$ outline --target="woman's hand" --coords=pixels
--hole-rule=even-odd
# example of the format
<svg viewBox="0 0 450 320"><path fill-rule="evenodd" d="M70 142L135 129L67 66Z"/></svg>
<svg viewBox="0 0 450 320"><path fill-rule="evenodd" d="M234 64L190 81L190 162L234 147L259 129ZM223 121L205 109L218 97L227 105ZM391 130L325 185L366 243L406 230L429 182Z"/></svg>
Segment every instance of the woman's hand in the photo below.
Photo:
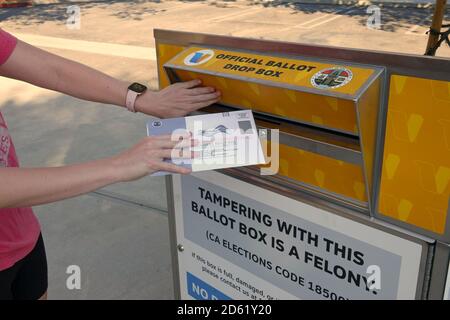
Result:
<svg viewBox="0 0 450 320"><path fill-rule="evenodd" d="M170 163L164 162L163 158L170 158L174 159L196 157L198 153L192 153L188 147L194 144L189 135L184 135L181 140L173 141L170 136L158 136L145 138L136 145L114 157L61 167L45 168L18 168L14 167L0 168L0 208L12 208L33 206L52 202L84 194L117 182L134 180L159 170L175 173L187 174L191 170Z"/></svg>
<svg viewBox="0 0 450 320"><path fill-rule="evenodd" d="M157 92L148 91L138 98L136 102L136 110L143 113L161 118L176 117L184 116L189 113L217 102L220 100L220 92L211 87L199 87L201 80L192 80L192 81L176 83L169 86Z"/></svg>
<svg viewBox="0 0 450 320"><path fill-rule="evenodd" d="M194 145L194 140L191 139L189 135L182 136L180 140L173 140L170 134L164 136L157 136L147 137L131 148L112 158L112 163L118 175L116 179L121 182L135 180L157 171L166 171L174 173L187 174L191 172L189 169L162 161L169 158L174 159L191 158L196 155L191 152L189 147Z"/></svg>
<svg viewBox="0 0 450 320"><path fill-rule="evenodd" d="M119 80L84 65L55 55L34 47L19 40L16 48L7 62L0 67L0 74L9 77L31 83L37 86L61 92L85 100L117 105L124 107L129 82ZM157 92L149 90L137 98L135 107L137 111L162 118L184 116L191 112L219 101L221 93L210 87L200 87L201 80L193 80L188 82L176 83Z"/></svg>

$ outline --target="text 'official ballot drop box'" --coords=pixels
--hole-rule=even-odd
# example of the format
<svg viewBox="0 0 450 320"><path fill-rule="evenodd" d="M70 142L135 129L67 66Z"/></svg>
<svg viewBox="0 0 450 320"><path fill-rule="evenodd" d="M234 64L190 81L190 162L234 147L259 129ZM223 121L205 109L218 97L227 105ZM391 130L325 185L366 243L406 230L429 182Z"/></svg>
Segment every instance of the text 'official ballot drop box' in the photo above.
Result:
<svg viewBox="0 0 450 320"><path fill-rule="evenodd" d="M222 92L221 102L200 112L223 112L252 108L258 129L278 129L280 142L276 146L269 135L261 141L268 147L267 156L277 169L274 175L260 175L261 167L245 167L198 173L187 176L174 175L167 179L175 291L179 299L448 299L450 226L448 222L450 187L450 61L445 59L269 41L247 39L163 30L155 30L160 88L181 81L201 78L203 85L215 87Z"/></svg>

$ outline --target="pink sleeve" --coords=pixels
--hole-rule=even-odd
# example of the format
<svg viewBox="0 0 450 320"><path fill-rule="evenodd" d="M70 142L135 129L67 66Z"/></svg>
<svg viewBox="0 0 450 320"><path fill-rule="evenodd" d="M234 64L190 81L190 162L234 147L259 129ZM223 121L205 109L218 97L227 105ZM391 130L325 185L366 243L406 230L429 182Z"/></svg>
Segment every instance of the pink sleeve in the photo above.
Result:
<svg viewBox="0 0 450 320"><path fill-rule="evenodd" d="M16 45L17 41L17 39L10 34L0 29L0 65L1 65L6 62L12 53Z"/></svg>

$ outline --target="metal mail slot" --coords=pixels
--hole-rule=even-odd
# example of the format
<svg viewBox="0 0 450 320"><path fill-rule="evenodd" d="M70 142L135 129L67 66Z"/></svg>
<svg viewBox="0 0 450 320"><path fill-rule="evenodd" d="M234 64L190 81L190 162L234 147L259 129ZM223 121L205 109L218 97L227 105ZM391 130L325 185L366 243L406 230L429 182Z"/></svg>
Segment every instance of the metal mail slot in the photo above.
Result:
<svg viewBox="0 0 450 320"><path fill-rule="evenodd" d="M367 199L365 192L363 166L363 156L358 138L351 135L339 134L335 132L316 128L258 112L254 112L255 121L258 129L279 129L279 144L280 162L279 175L266 177L274 181L289 183L299 186L323 197L352 207L356 207L367 214ZM326 186L316 179L317 171L308 168L304 170L289 170L289 165L295 165L300 156L309 161L309 167L314 163L318 168L333 176L332 180L327 181ZM217 104L201 110L201 112L226 112L236 109ZM350 179L358 180L361 187L359 194L354 193L354 182L340 183ZM259 175L259 168L249 168L248 172ZM337 166L341 170L332 170L332 166ZM272 137L268 137L261 142L270 141ZM262 148L267 152L271 147Z"/></svg>
<svg viewBox="0 0 450 320"><path fill-rule="evenodd" d="M218 48L191 46L163 65L172 82L196 79L201 79L205 85L211 85L223 91L221 104L231 106L248 108L308 124L349 134L359 135L357 114L357 109L363 101L365 94L374 83L383 73L383 68L366 65L355 65L339 62L322 61L300 56L290 56L270 55L262 53L246 51L232 51ZM377 106L379 101L371 101ZM378 93L372 99L376 100Z"/></svg>
<svg viewBox="0 0 450 320"><path fill-rule="evenodd" d="M216 87L222 92L221 105L206 109L212 112L227 111L231 109L253 109L259 128L279 129L280 133L280 168L278 176L295 181L309 189L331 199L365 208L367 215L372 190L373 160L378 114L380 103L381 83L383 76L383 68L363 65L335 64L314 59L302 57L271 55L252 52L231 51L219 48L208 48L193 46L184 50L164 64L165 71L171 83L196 79L201 79L204 85ZM308 167L302 170L301 166Z"/></svg>

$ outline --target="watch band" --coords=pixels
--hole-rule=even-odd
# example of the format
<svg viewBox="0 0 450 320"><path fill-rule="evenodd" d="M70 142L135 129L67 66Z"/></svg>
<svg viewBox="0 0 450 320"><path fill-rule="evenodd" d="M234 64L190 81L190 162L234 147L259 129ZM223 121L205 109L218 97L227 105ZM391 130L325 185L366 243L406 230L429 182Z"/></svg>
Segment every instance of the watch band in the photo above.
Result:
<svg viewBox="0 0 450 320"><path fill-rule="evenodd" d="M130 111L136 113L135 104L136 100L139 95L140 94L132 90L128 89L126 99L126 108Z"/></svg>

